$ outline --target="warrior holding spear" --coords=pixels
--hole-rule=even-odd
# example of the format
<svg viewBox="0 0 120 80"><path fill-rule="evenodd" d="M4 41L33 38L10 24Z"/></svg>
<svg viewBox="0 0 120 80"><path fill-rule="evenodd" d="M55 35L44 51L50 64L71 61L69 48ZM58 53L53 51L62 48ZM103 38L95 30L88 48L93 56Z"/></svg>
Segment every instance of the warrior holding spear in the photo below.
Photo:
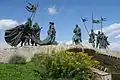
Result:
<svg viewBox="0 0 120 80"><path fill-rule="evenodd" d="M89 43L92 43L92 46L95 47L95 34L93 29L91 29L91 31L90 35L86 25L85 24L86 21L89 21L87 19L81 18L84 25L87 32L90 37L89 39Z"/></svg>

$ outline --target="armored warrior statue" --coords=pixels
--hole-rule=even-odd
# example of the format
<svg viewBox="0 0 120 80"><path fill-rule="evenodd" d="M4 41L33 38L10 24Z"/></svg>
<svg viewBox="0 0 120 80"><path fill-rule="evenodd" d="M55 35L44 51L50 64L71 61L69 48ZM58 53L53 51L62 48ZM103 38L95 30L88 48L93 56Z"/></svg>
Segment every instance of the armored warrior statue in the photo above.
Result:
<svg viewBox="0 0 120 80"><path fill-rule="evenodd" d="M81 30L78 26L77 24L75 28L73 31L74 34L72 39L73 41L76 45L81 43L82 42L81 37Z"/></svg>
<svg viewBox="0 0 120 80"><path fill-rule="evenodd" d="M43 27L40 28L38 24L39 23L34 23L32 30L32 34L36 37L36 39L40 40L40 32L42 28ZM37 42L36 44L33 40L31 40L32 47L34 44L34 42L36 47L37 46Z"/></svg>
<svg viewBox="0 0 120 80"><path fill-rule="evenodd" d="M48 23L50 24L49 29L48 31L47 31L50 42L53 43L55 41L56 31L54 25L54 23L52 22Z"/></svg>
<svg viewBox="0 0 120 80"><path fill-rule="evenodd" d="M89 34L90 38L89 39L89 43L92 43L92 46L95 47L95 35L96 35L93 30L94 29L91 29L91 33Z"/></svg>
<svg viewBox="0 0 120 80"><path fill-rule="evenodd" d="M55 40L56 32L54 25L54 23L52 22L50 22L49 30L48 31L48 35L50 36L51 42L52 44Z"/></svg>
<svg viewBox="0 0 120 80"><path fill-rule="evenodd" d="M41 41L40 45L48 45L53 44L51 45L55 45L59 44L55 41L56 35L56 31L54 26L54 22L50 22L49 24L50 24L49 28L47 32L48 34L47 38L42 41Z"/></svg>
<svg viewBox="0 0 120 80"><path fill-rule="evenodd" d="M107 38L103 32L102 31L100 38L100 43L99 48L102 49L106 49L108 47L109 43L107 40L108 36Z"/></svg>
<svg viewBox="0 0 120 80"><path fill-rule="evenodd" d="M104 47L105 49L109 47L107 46L110 45L110 44L107 39L109 38L106 36L104 38L105 42L104 46L106 47Z"/></svg>
<svg viewBox="0 0 120 80"><path fill-rule="evenodd" d="M30 44L31 31L32 27L30 26L32 26L32 22L31 18L28 18L27 22L24 24L23 35L21 38L21 46L23 46L23 42L25 46L26 44L27 42L29 46Z"/></svg>
<svg viewBox="0 0 120 80"><path fill-rule="evenodd" d="M103 32L102 31L100 38L100 47L101 49L105 49L109 46L107 45L110 45L108 41L107 40L108 36L107 38Z"/></svg>

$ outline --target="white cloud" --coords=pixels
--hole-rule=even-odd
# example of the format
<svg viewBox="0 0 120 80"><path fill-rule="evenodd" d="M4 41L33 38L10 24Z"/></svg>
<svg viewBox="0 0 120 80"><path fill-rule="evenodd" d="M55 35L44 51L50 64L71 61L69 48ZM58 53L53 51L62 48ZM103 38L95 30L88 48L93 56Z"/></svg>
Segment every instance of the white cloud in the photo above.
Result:
<svg viewBox="0 0 120 80"><path fill-rule="evenodd" d="M55 6L48 8L48 13L51 14L56 14L57 12L56 8L55 7Z"/></svg>
<svg viewBox="0 0 120 80"><path fill-rule="evenodd" d="M107 33L108 33L115 30L120 29L120 23L115 23L107 27L103 28L103 31Z"/></svg>
<svg viewBox="0 0 120 80"><path fill-rule="evenodd" d="M69 45L73 44L72 40L65 42L65 44Z"/></svg>
<svg viewBox="0 0 120 80"><path fill-rule="evenodd" d="M2 42L1 40L0 44L0 46L1 44L0 49L8 48L10 48L12 47L5 42Z"/></svg>
<svg viewBox="0 0 120 80"><path fill-rule="evenodd" d="M119 38L120 36L119 37L120 33L120 23L115 23L111 25L103 28L103 32L109 37L115 38ZM97 29L96 31L98 31Z"/></svg>
<svg viewBox="0 0 120 80"><path fill-rule="evenodd" d="M114 37L116 38L120 38L120 34L116 36Z"/></svg>
<svg viewBox="0 0 120 80"><path fill-rule="evenodd" d="M72 44L72 40L68 40L70 41L57 41L59 44L70 45Z"/></svg>
<svg viewBox="0 0 120 80"><path fill-rule="evenodd" d="M0 22L0 30L3 30L11 28L16 26L17 24L18 26L18 22L14 20L10 19L1 19Z"/></svg>
<svg viewBox="0 0 120 80"><path fill-rule="evenodd" d="M103 28L103 31L108 37L110 44L109 48L113 50L119 50L120 52L119 47L120 49L119 37L120 39L120 23L116 23L112 24L108 26ZM99 30L94 31L97 32ZM115 39L115 43L114 41Z"/></svg>
<svg viewBox="0 0 120 80"><path fill-rule="evenodd" d="M89 40L85 40L81 43L84 47L91 48L92 48L92 45L87 41ZM73 44L72 40L68 40L70 41L64 41L64 44L68 45L72 45ZM62 42L62 41L61 40L61 42Z"/></svg>
<svg viewBox="0 0 120 80"><path fill-rule="evenodd" d="M1 44L0 48L10 48L12 46L10 46L5 42L4 37L4 30L12 28L20 24L23 24L24 22L19 23L15 20L9 19L1 19L0 22L0 46Z"/></svg>
<svg viewBox="0 0 120 80"><path fill-rule="evenodd" d="M120 50L120 43L110 43L109 49L110 48L112 50L120 51L119 48Z"/></svg>

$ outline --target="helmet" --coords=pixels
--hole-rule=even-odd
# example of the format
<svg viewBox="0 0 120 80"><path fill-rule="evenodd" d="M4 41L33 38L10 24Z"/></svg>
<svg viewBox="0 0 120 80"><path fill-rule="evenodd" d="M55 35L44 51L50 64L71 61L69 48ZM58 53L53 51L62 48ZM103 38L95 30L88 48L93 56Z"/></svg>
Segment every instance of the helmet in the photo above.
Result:
<svg viewBox="0 0 120 80"><path fill-rule="evenodd" d="M49 24L54 25L54 22L49 22Z"/></svg>
<svg viewBox="0 0 120 80"><path fill-rule="evenodd" d="M77 23L76 26L77 27L78 27Z"/></svg>

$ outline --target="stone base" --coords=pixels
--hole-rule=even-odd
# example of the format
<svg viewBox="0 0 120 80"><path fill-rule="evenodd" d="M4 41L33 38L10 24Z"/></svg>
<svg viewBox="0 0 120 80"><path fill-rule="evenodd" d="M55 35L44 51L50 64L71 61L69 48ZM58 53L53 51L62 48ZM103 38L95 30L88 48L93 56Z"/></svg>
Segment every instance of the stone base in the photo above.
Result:
<svg viewBox="0 0 120 80"><path fill-rule="evenodd" d="M16 54L20 55L25 57L27 61L30 61L31 57L35 55L33 54L37 54L42 52L47 53L47 52L51 52L52 50L59 51L64 49L65 50L72 48L84 48L80 45L47 45L45 46L31 46L17 47L11 48L1 49L0 52L0 62L2 63L4 63L2 62L7 63L11 56L15 55Z"/></svg>

